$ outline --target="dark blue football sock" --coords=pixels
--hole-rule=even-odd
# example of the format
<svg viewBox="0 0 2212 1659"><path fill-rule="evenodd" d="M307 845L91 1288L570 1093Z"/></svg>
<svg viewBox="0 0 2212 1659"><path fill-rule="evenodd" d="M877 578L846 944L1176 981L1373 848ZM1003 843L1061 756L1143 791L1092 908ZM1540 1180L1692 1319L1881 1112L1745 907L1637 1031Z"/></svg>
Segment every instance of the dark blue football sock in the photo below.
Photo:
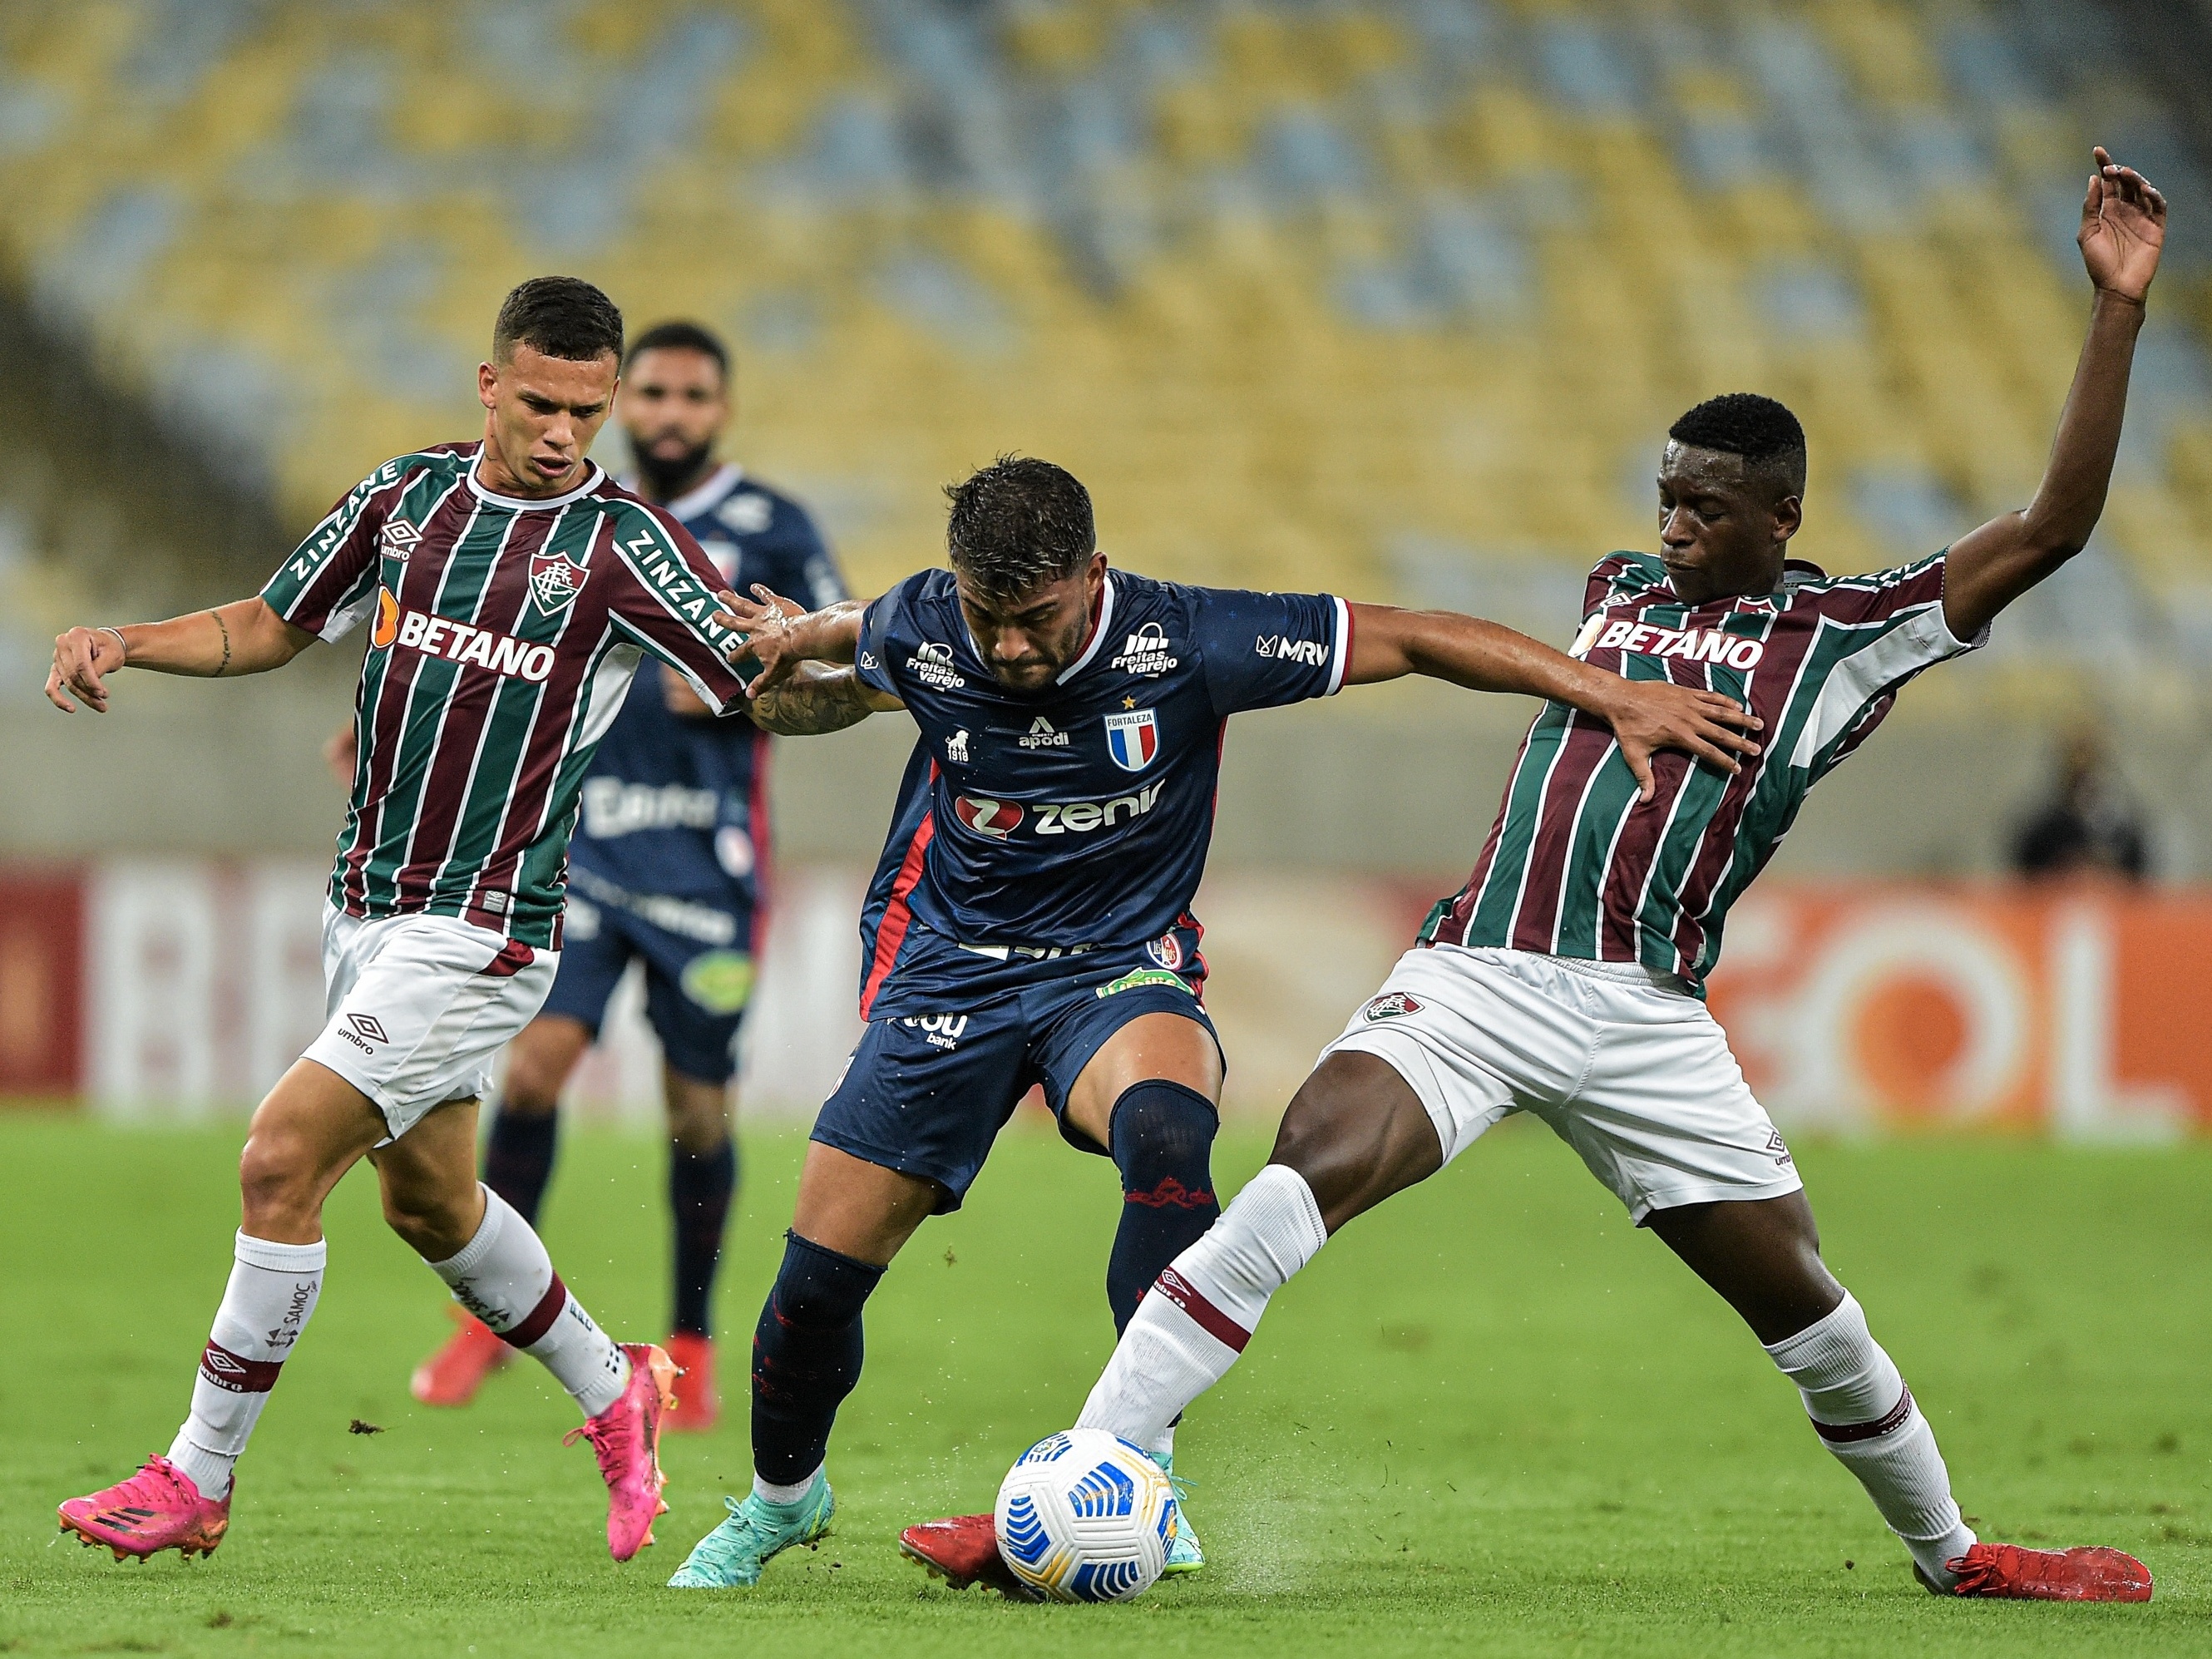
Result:
<svg viewBox="0 0 2212 1659"><path fill-rule="evenodd" d="M1176 1257L1203 1235L1220 1212L1210 1171L1210 1150L1218 1127L1218 1111L1204 1095L1179 1084L1155 1079L1133 1085L1116 1100L1109 1121L1110 1151L1122 1179L1125 1201L1108 1267L1106 1288L1117 1334L1126 1328L1142 1296Z"/></svg>
<svg viewBox="0 0 2212 1659"><path fill-rule="evenodd" d="M484 1182L535 1228L541 1203L553 1169L558 1128L558 1112L532 1115L500 1109L494 1115L484 1157Z"/></svg>
<svg viewBox="0 0 2212 1659"><path fill-rule="evenodd" d="M836 1410L859 1380L863 1361L862 1309L885 1268L856 1260L788 1232L786 1254L756 1328L752 1370L752 1436L756 1473L761 1480L776 1486L796 1486L822 1466Z"/></svg>
<svg viewBox="0 0 2212 1659"><path fill-rule="evenodd" d="M672 1146L667 1188L673 1225L673 1332L711 1335L710 1298L720 1255L727 1217L738 1184L738 1169L734 1139L726 1137L714 1151L694 1154L679 1145Z"/></svg>

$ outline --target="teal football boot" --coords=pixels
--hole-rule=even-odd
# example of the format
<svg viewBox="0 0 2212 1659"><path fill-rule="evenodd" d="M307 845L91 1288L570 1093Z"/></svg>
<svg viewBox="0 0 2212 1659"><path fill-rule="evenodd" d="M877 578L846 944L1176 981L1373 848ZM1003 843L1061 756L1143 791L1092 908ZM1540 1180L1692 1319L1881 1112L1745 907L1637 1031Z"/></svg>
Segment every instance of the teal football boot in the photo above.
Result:
<svg viewBox="0 0 2212 1659"><path fill-rule="evenodd" d="M1177 1529L1168 1552L1162 1577L1192 1574L1201 1571L1205 1565L1202 1549L1192 1527L1186 1503L1188 1483L1174 1474L1172 1451L1164 1454L1149 1454L1168 1478L1177 1504Z"/></svg>
<svg viewBox="0 0 2212 1659"><path fill-rule="evenodd" d="M750 1493L742 1500L725 1498L730 1515L701 1540L668 1583L672 1588L749 1588L757 1585L764 1563L786 1548L813 1543L828 1534L836 1505L825 1474L818 1471L805 1495L792 1504L775 1504Z"/></svg>

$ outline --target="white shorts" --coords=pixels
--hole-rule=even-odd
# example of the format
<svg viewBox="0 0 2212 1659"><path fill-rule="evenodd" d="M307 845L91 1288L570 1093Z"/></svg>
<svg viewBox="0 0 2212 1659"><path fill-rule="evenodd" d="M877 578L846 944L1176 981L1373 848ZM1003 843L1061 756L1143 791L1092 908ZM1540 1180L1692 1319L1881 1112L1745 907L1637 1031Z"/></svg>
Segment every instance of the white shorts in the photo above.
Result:
<svg viewBox="0 0 2212 1659"><path fill-rule="evenodd" d="M1447 1164L1510 1112L1528 1111L1544 1120L1624 1203L1638 1225L1655 1210L1721 1200L1761 1200L1799 1190L1802 1185L1785 1142L1749 1090L1721 1029L1700 1000L1631 964L1591 963L1510 950L1436 945L1407 951L1378 994L1362 1007L1323 1054L1357 1050L1386 1060L1415 1091L1434 1122Z"/></svg>
<svg viewBox="0 0 2212 1659"><path fill-rule="evenodd" d="M560 953L532 949L458 918L411 914L368 921L333 908L327 913L322 934L328 1023L304 1054L359 1088L380 1109L392 1139L403 1135L432 1109L450 1100L480 1097L490 1089L495 1054L535 1016L551 988Z"/></svg>

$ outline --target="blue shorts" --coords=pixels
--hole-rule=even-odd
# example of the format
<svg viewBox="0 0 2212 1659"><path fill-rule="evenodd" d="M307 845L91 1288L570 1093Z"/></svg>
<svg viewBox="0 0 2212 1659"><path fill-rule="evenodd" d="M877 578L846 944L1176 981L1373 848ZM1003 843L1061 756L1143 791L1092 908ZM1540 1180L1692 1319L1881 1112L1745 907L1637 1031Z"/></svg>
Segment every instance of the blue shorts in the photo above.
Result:
<svg viewBox="0 0 2212 1659"><path fill-rule="evenodd" d="M687 1078L710 1084L726 1084L737 1070L737 1039L754 981L753 912L749 908L721 912L688 900L678 906L678 918L693 921L693 933L722 930L698 925L713 917L728 917L728 943L717 944L653 924L632 909L593 902L572 895L568 902L559 969L539 1015L573 1018L598 1036L608 1000L633 957L645 964L647 1014L671 1068Z"/></svg>
<svg viewBox="0 0 2212 1659"><path fill-rule="evenodd" d="M1219 1041L1197 994L1182 977L1141 961L1022 988L963 1012L884 1018L870 1022L837 1086L818 1116L811 1139L868 1162L933 1182L945 1190L938 1213L958 1209L999 1132L1032 1085L1040 1084L1067 1140L1080 1150L1105 1154L1065 1117L1068 1096L1088 1060L1124 1025L1141 1015L1165 1012L1195 1020Z"/></svg>

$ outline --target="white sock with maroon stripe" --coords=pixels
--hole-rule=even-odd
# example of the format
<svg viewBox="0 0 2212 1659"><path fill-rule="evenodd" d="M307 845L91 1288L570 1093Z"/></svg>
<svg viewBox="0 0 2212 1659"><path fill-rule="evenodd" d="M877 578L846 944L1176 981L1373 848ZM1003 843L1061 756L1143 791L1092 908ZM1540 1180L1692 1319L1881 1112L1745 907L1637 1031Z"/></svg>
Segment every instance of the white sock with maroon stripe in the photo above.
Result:
<svg viewBox="0 0 2212 1659"><path fill-rule="evenodd" d="M1964 1554L1977 1537L1964 1523L1932 1431L1892 1360L1872 1339L1862 1306L1847 1292L1838 1307L1805 1330L1765 1348L1779 1368L1796 1383L1813 1425L1831 1452L1860 1480L1889 1528L1900 1537L1923 1572L1947 1590L1957 1582L1944 1563Z"/></svg>
<svg viewBox="0 0 2212 1659"><path fill-rule="evenodd" d="M1315 1199L1304 1178L1286 1166L1270 1164L1249 1182L1204 1236L1175 1259L1140 1302L1078 1420L1077 1426L1103 1428L1155 1453L1172 1448L1172 1425L1191 1401L1225 1374L1239 1356L1273 1294L1315 1255L1328 1239Z"/></svg>
<svg viewBox="0 0 2212 1659"><path fill-rule="evenodd" d="M543 1363L589 1418L606 1410L620 1396L629 1378L629 1361L561 1282L542 1242L525 1218L495 1192L485 1186L486 1212L477 1232L458 1255L429 1265L451 1290L455 1300L512 1346Z"/></svg>
<svg viewBox="0 0 2212 1659"><path fill-rule="evenodd" d="M288 1356L303 1330L318 1299L326 1261L326 1243L290 1244L254 1238L239 1231L234 1240L234 1262L195 1380L191 1412L168 1452L169 1461L190 1476L204 1498L221 1498L229 1492L234 1468Z"/></svg>

